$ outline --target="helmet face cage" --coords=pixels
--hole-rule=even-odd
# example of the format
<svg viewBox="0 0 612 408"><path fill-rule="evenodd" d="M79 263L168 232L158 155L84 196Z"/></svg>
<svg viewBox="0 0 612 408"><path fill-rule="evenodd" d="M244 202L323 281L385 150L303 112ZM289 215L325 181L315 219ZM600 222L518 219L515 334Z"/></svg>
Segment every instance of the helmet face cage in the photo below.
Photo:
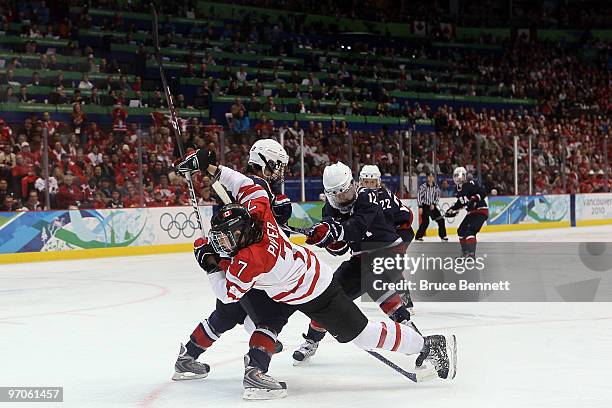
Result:
<svg viewBox="0 0 612 408"><path fill-rule="evenodd" d="M360 178L359 182L361 186L362 186L369 189L376 189L380 187L381 185L381 178L370 175L365 175L361 177Z"/></svg>
<svg viewBox="0 0 612 408"><path fill-rule="evenodd" d="M229 257L234 255L239 248L233 233L231 231L215 230L211 230L208 237L214 250L220 255Z"/></svg>
<svg viewBox="0 0 612 408"><path fill-rule="evenodd" d="M453 174L453 180L456 185L461 186L466 180L466 171L462 169L456 169Z"/></svg>
<svg viewBox="0 0 612 408"><path fill-rule="evenodd" d="M355 183L352 179L350 182L339 187L332 189L326 189L325 192L326 197L332 206L333 207L344 213L348 213L351 209L357 197L357 193Z"/></svg>
<svg viewBox="0 0 612 408"><path fill-rule="evenodd" d="M235 255L244 245L247 242L252 230L253 222L245 208L235 203L224 205L211 220L211 228L208 234L208 237L213 248L219 255L231 257Z"/></svg>
<svg viewBox="0 0 612 408"><path fill-rule="evenodd" d="M252 162L250 163L257 165L258 168L261 168L262 175L264 179L270 183L278 182L283 183L287 164L280 160L275 161L271 159L267 159L262 153L257 153L263 164Z"/></svg>
<svg viewBox="0 0 612 408"><path fill-rule="evenodd" d="M269 177L271 181L276 182L283 183L286 169L286 164L278 160L275 164L271 161L269 161L266 167L270 170L271 174Z"/></svg>

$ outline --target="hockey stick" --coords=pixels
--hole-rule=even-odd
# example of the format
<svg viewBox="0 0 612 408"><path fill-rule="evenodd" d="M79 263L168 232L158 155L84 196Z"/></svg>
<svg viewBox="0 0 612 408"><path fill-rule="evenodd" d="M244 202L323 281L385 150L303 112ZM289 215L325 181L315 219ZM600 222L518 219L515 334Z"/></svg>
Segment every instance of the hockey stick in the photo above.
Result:
<svg viewBox="0 0 612 408"><path fill-rule="evenodd" d="M429 369L421 369L420 372L410 372L405 370L375 351L366 350L366 352L381 362L405 377L414 382L421 382L430 380L437 377L435 370ZM294 227L287 224L287 226L291 231L309 236L312 234L312 227ZM417 330L415 326L415 330Z"/></svg>
<svg viewBox="0 0 612 408"><path fill-rule="evenodd" d="M152 26L152 32L155 58L158 64L163 87L170 115L170 121L175 133L176 140L180 156L184 157L184 149L182 143L182 131L180 126L178 120L169 86L168 85L163 67L159 44L158 31L158 15L154 5L151 2L151 10L153 19ZM192 181L191 174L187 173L185 176L189 192L191 205L196 215L196 219L201 235L204 236L203 226Z"/></svg>
<svg viewBox="0 0 612 408"><path fill-rule="evenodd" d="M152 30L155 54L155 57L158 64L167 103L170 114L171 123L174 128L180 155L184 157L184 149L182 145L182 130L178 122L178 117L175 110L171 93L166 78L163 66L159 44L158 33L158 18L157 11L152 3L151 8L153 19L153 28ZM366 351L371 355L388 366L412 381L417 382L426 380L431 375L422 376L418 373L414 373L406 371L381 355L372 351ZM196 219L200 230L203 236L204 233L190 172L185 174L190 196L190 202L196 214ZM211 186L224 203L230 203L232 201L224 187L215 178ZM290 230L309 236L311 232L311 228L297 227L288 226Z"/></svg>
<svg viewBox="0 0 612 408"><path fill-rule="evenodd" d="M151 3L151 10L153 19L152 26L152 32L155 58L158 64L163 87L170 115L170 121L175 133L176 140L181 158L185 155L184 148L182 144L182 130L178 121L178 116L175 109L172 96L171 91L168 85L163 65L159 43L158 30L158 15L153 3ZM190 202L193 209L196 214L196 220L200 231L203 237L204 235L203 225L198 207L196 196L191 174L186 173L185 176L190 197ZM226 204L232 201L224 187L214 178L211 186L222 201Z"/></svg>
<svg viewBox="0 0 612 408"><path fill-rule="evenodd" d="M438 209L440 212L440 216L439 216L432 220L435 222L436 222L442 219L447 218L453 218L458 214L451 215L449 211L451 210L449 209L443 213ZM437 206L436 207L437 209Z"/></svg>
<svg viewBox="0 0 612 408"><path fill-rule="evenodd" d="M445 213L440 212L440 215L434 219L432 220L435 222L437 222L445 218ZM438 210L439 212L439 209Z"/></svg>
<svg viewBox="0 0 612 408"><path fill-rule="evenodd" d="M378 360L394 370L405 377L414 382L423 382L431 380L437 377L437 374L434 369L430 367L421 369L416 372L410 372L405 370L375 351L367 350L365 351Z"/></svg>
<svg viewBox="0 0 612 408"><path fill-rule="evenodd" d="M308 236L310 236L312 233L312 227L294 227L287 224L287 228L292 231L298 233Z"/></svg>

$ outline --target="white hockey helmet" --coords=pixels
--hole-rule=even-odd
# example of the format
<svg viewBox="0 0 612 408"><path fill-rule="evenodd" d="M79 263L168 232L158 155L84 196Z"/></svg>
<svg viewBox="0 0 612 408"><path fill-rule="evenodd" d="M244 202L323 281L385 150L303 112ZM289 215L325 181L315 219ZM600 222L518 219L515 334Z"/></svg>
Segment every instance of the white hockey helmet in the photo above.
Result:
<svg viewBox="0 0 612 408"><path fill-rule="evenodd" d="M323 183L325 195L331 206L344 213L348 213L351 209L357 197L357 192L354 180L350 168L342 162L340 162L326 166L323 173Z"/></svg>
<svg viewBox="0 0 612 408"><path fill-rule="evenodd" d="M370 188L379 188L381 185L381 173L377 165L364 165L359 175L359 182L363 187Z"/></svg>
<svg viewBox="0 0 612 408"><path fill-rule="evenodd" d="M275 181L284 182L284 173L289 160L289 157L282 145L273 139L260 139L253 144L250 150L248 163L260 167L265 178L270 181ZM269 174L265 174L267 170Z"/></svg>
<svg viewBox="0 0 612 408"><path fill-rule="evenodd" d="M463 167L456 167L453 173L453 179L454 183L458 186L461 186L467 179L467 170Z"/></svg>

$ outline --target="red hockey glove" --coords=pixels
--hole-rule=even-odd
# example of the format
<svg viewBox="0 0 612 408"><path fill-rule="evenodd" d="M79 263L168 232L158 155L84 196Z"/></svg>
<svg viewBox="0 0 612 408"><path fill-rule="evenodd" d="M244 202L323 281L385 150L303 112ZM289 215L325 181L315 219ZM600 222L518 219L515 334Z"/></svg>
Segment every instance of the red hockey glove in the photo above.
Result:
<svg viewBox="0 0 612 408"><path fill-rule="evenodd" d="M318 223L313 225L311 229L311 233L306 240L306 243L320 247L324 248L325 247L332 242L336 241L341 240L344 234L343 228L341 224L333 222L324 222Z"/></svg>
<svg viewBox="0 0 612 408"><path fill-rule="evenodd" d="M218 265L220 258L218 254L214 250L207 238L198 238L194 243L194 253L196 260L202 269L208 273L208 274L218 272L220 269ZM210 262L213 260L209 257L214 257L214 262Z"/></svg>
<svg viewBox="0 0 612 408"><path fill-rule="evenodd" d="M336 256L340 256L346 253L349 249L349 247L347 243L342 241L337 241L329 244L326 248L326 249L331 255Z"/></svg>

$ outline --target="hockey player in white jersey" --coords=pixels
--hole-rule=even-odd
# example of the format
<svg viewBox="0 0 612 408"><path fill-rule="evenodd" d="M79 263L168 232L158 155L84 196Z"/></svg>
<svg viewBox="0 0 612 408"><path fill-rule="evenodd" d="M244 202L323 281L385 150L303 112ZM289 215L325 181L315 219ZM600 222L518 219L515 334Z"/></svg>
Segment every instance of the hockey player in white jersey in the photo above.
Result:
<svg viewBox="0 0 612 408"><path fill-rule="evenodd" d="M424 337L410 326L401 325L390 320L375 322L368 321L366 317L333 280L333 271L307 248L291 243L278 225L270 208L270 203L263 188L244 175L227 167L210 165L210 152L200 149L195 155L188 157L178 165L178 171L185 172L199 170L214 174L225 188L234 196L240 205L231 204L221 208L216 219L212 221L209 236L211 253L203 258L213 290L218 299L225 303L238 302L251 288L260 289L289 312L298 310L320 323L341 343L352 342L359 347L367 350L380 349L409 354L419 354L417 365L427 361L431 362L440 378L453 379L456 372L456 336L433 335ZM344 229L335 225L319 238L321 243L343 240ZM214 253L229 257L217 263Z"/></svg>
<svg viewBox="0 0 612 408"><path fill-rule="evenodd" d="M245 399L280 398L286 395L285 383L277 382L266 375L272 355L282 350L282 344L276 339L290 316L284 316L278 304L269 298L264 291L253 289L241 298L240 302L226 303L217 300L215 310L205 319L196 326L185 345L181 345L179 356L175 364L174 380L193 380L207 377L211 367L198 361L199 356L210 348L224 333L242 323L251 336L248 355L250 365L244 376ZM283 182L285 168L288 162L288 155L279 143L271 139L260 139L251 147L246 172L249 178L264 189L269 199L274 216L280 226L286 225L291 213L291 203L287 197L273 192L279 183ZM198 239L194 244L194 253L198 262L207 270L207 266L203 262L203 258L211 252L208 240ZM260 382L266 383L267 391L262 391L256 386ZM258 304L259 314L254 309L252 304ZM212 220L218 219L217 213Z"/></svg>

